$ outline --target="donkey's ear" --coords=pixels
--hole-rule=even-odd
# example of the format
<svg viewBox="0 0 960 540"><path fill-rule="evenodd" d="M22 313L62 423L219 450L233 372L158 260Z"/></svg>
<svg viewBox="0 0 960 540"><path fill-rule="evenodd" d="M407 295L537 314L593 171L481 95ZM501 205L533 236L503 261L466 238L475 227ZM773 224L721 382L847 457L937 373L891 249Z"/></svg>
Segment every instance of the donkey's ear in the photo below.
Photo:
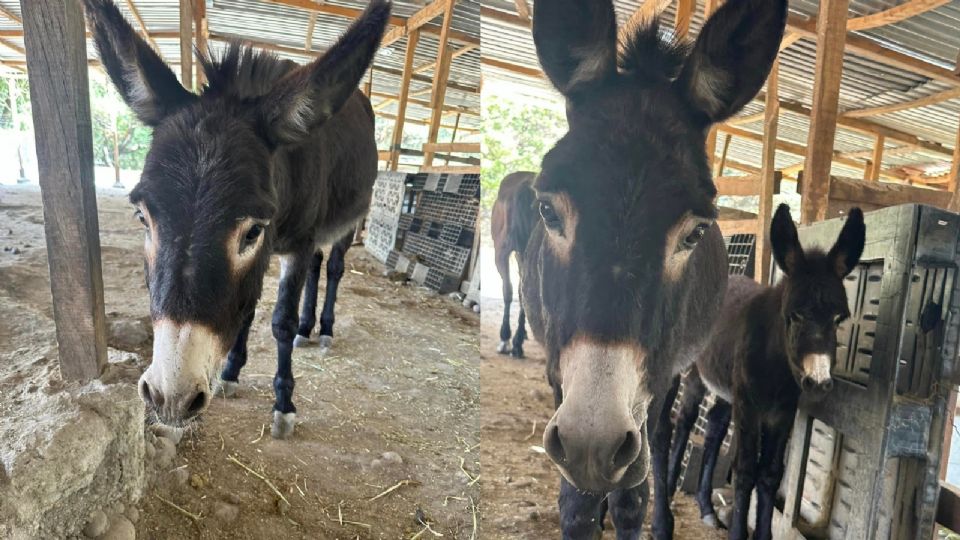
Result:
<svg viewBox="0 0 960 540"><path fill-rule="evenodd" d="M615 12L611 0L534 0L533 35L539 60L545 72L555 87L567 98L575 98L579 92L616 75L616 49L617 29Z"/></svg>
<svg viewBox="0 0 960 540"><path fill-rule="evenodd" d="M861 209L856 207L851 209L836 242L828 254L828 259L832 262L838 277L842 278L849 274L857 265L864 249L866 228L864 222L864 217Z"/></svg>
<svg viewBox="0 0 960 540"><path fill-rule="evenodd" d="M700 113L707 124L721 122L740 111L758 93L768 75L782 40L787 14L787 0L729 0L705 24L674 85L687 102Z"/></svg>
<svg viewBox="0 0 960 540"><path fill-rule="evenodd" d="M92 33L100 59L107 73L123 99L143 123L155 127L163 118L194 101L198 98L182 86L175 75L159 56L133 29L120 12L112 0L84 0L85 12L89 27Z"/></svg>
<svg viewBox="0 0 960 540"><path fill-rule="evenodd" d="M805 259L803 250L799 240L797 230L790 213L789 207L785 204L780 204L771 222L770 238L773 254L777 264L785 274L792 275Z"/></svg>
<svg viewBox="0 0 960 540"><path fill-rule="evenodd" d="M293 70L276 84L260 101L260 112L267 137L274 145L298 143L308 137L312 130L320 125L341 108L347 100L357 89L379 46L390 15L391 3L386 0L372 0L364 12L325 54L309 64Z"/></svg>

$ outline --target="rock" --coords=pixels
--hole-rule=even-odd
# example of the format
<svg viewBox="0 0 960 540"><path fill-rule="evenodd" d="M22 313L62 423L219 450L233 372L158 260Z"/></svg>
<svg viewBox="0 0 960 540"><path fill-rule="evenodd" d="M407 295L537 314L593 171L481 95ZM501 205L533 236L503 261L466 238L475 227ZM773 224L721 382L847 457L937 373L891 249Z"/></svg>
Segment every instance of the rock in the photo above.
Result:
<svg viewBox="0 0 960 540"><path fill-rule="evenodd" d="M282 499L278 499L276 503L278 513L282 516L285 516L289 510L291 505L287 502Z"/></svg>
<svg viewBox="0 0 960 540"><path fill-rule="evenodd" d="M124 514L125 510L125 506L122 502L117 502L112 508L112 512L116 514Z"/></svg>
<svg viewBox="0 0 960 540"><path fill-rule="evenodd" d="M140 320L132 319L115 319L108 322L108 343L113 347L124 350L132 350L137 349L145 345L151 339L151 333Z"/></svg>
<svg viewBox="0 0 960 540"><path fill-rule="evenodd" d="M139 511L136 507L131 507L126 509L125 515L132 523L136 524L140 518Z"/></svg>
<svg viewBox="0 0 960 540"><path fill-rule="evenodd" d="M145 442L145 455L148 460L153 460L156 455L156 447L149 442Z"/></svg>
<svg viewBox="0 0 960 540"><path fill-rule="evenodd" d="M529 477L521 478L514 482L510 483L510 486L516 488L524 488L529 487L535 483L534 479Z"/></svg>
<svg viewBox="0 0 960 540"><path fill-rule="evenodd" d="M204 487L206 483L204 479L201 475L195 473L190 476L190 485L195 489L200 489Z"/></svg>
<svg viewBox="0 0 960 540"><path fill-rule="evenodd" d="M17 255L21 254L21 250L18 248L14 247L11 251L12 254Z"/></svg>
<svg viewBox="0 0 960 540"><path fill-rule="evenodd" d="M105 533L108 527L109 523L107 516L102 510L96 510L90 514L90 516L83 530L84 535L90 538L95 538L99 537Z"/></svg>
<svg viewBox="0 0 960 540"><path fill-rule="evenodd" d="M223 496L225 501L234 505L240 505L241 501L240 497L234 493L228 493Z"/></svg>
<svg viewBox="0 0 960 540"><path fill-rule="evenodd" d="M475 304L472 309L474 313L475 313L479 314L481 310L480 305L481 304Z"/></svg>
<svg viewBox="0 0 960 540"><path fill-rule="evenodd" d="M189 471L184 467L182 468L178 468L170 472L168 480L171 484L175 486L182 487L186 485L189 480L190 476Z"/></svg>
<svg viewBox="0 0 960 540"><path fill-rule="evenodd" d="M219 501L215 503L213 514L216 519L224 523L232 523L239 517L239 507L229 503Z"/></svg>
<svg viewBox="0 0 960 540"><path fill-rule="evenodd" d="M176 454L176 447L173 441L165 437L158 437L156 443L156 463L162 468L168 467L172 464Z"/></svg>
<svg viewBox="0 0 960 540"><path fill-rule="evenodd" d="M129 519L122 515L113 515L110 520L110 527L106 532L99 540L135 540L136 536L136 531L134 525Z"/></svg>
<svg viewBox="0 0 960 540"><path fill-rule="evenodd" d="M403 464L403 460L399 454L393 451L389 451L381 454L381 459L384 463L395 464Z"/></svg>
<svg viewBox="0 0 960 540"><path fill-rule="evenodd" d="M541 515L539 511L540 510L531 510L528 514L528 519L532 521L538 521L541 519Z"/></svg>

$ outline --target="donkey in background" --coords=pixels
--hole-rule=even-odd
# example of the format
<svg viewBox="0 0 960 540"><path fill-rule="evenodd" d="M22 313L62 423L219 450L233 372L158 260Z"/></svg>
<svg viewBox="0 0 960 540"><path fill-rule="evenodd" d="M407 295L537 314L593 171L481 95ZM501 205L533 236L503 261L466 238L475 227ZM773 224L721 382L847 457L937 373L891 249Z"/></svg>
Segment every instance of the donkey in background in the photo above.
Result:
<svg viewBox="0 0 960 540"><path fill-rule="evenodd" d="M516 358L523 358L523 343L527 337L525 326L525 313L521 302L516 332L513 337L511 348L510 310L513 294L510 272L510 257L516 252L518 264L522 264L524 250L538 218L534 205L535 197L532 185L537 174L531 172L515 172L504 177L499 187L497 197L491 212L491 232L494 244L495 262L503 284L504 313L500 331L500 341L497 352L501 354L510 354Z"/></svg>
<svg viewBox="0 0 960 540"><path fill-rule="evenodd" d="M786 22L787 0L730 0L709 19L692 48L662 41L657 24L632 21L622 31L618 50L616 18L612 0L535 0L533 36L543 71L566 99L569 130L546 156L533 186L541 217L523 254L521 296L532 331L547 353L547 377L553 389L557 410L544 430L544 447L563 475L559 500L563 538L590 538L601 530L604 514L609 508L619 539L639 539L644 519L650 454L656 474L653 532L656 539L673 538L673 524L664 481L670 440L655 436L652 447L645 433L670 430L668 396L675 376L692 364L705 342L721 304L727 280L725 247L716 223L715 190L704 146L709 127L738 112L760 90L776 55Z"/></svg>
<svg viewBox="0 0 960 540"><path fill-rule="evenodd" d="M328 288L321 329L327 345L332 334L333 306L351 231L368 210L377 166L373 112L369 100L356 89L379 45L392 7L388 0L372 0L362 15L324 55L305 66L233 43L220 57L199 59L208 82L199 95L186 90L156 52L136 33L111 0L84 0L86 15L102 64L125 102L154 133L141 179L129 196L145 229L145 270L154 329L153 361L138 383L141 397L165 425L182 426L209 406L218 365L228 357L221 376L225 393L233 393L246 359L246 341L271 253L281 254L281 279L271 325L278 349L272 436L283 439L293 432L295 417L291 355L297 336L307 337L315 324L316 295L322 257L319 246L334 243L328 266ZM303 312L298 320L297 308L306 280L307 288Z"/></svg>
<svg viewBox="0 0 960 540"><path fill-rule="evenodd" d="M816 249L803 250L787 205L780 205L771 223L771 242L775 260L786 276L774 287L765 287L746 277L731 276L721 312L704 353L697 360L696 367L684 379L686 383L671 457L669 487L675 489L684 448L704 394L704 385L719 397L709 416L697 497L703 520L714 526L719 526L711 499L713 470L730 420L731 402L737 434L734 510L729 529L730 540L747 539L747 514L753 489L757 490L755 540L770 540L775 496L784 472L784 455L801 393L821 400L832 387L832 369L835 362L838 325L851 315L843 279L857 266L865 244L864 216L858 207L851 210L834 246L826 253Z"/></svg>

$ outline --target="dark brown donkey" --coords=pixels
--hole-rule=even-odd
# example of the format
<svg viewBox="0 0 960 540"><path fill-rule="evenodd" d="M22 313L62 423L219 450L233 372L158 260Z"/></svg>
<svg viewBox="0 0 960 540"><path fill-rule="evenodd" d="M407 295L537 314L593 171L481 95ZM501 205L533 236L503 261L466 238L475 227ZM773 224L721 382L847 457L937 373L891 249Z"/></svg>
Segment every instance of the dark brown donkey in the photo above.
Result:
<svg viewBox="0 0 960 540"><path fill-rule="evenodd" d="M644 433L671 429L666 404L673 379L696 359L719 310L726 284L726 253L716 221L715 191L704 145L710 126L733 115L753 98L765 80L781 40L786 18L786 0L730 0L709 19L692 48L663 41L656 23L626 25L621 34L619 51L616 19L612 0L536 0L532 33L543 70L566 99L569 130L545 157L534 187L541 217L525 250L521 276L522 298L535 337L546 348L549 379L558 409L544 431L544 447L563 475L559 503L564 537L581 539L597 534L607 505L620 538L639 538L646 507L640 500L652 450L654 469L666 470L669 444L651 447ZM674 530L665 484L657 484L653 531L657 539L671 538Z"/></svg>
<svg viewBox="0 0 960 540"><path fill-rule="evenodd" d="M523 357L523 343L526 338L525 313L521 302L516 332L511 345L510 310L513 294L510 272L510 257L516 252L518 261L522 261L523 253L538 217L534 207L535 197L532 187L536 174L532 172L516 172L508 175L502 180L491 214L491 231L494 243L495 263L503 284L504 313L500 333L500 341L497 351L501 354L510 354L518 359Z"/></svg>
<svg viewBox="0 0 960 540"><path fill-rule="evenodd" d="M764 287L745 277L731 277L721 313L706 350L697 360L696 367L688 376L670 464L671 473L676 474L690 430L704 392L703 384L718 396L718 405L711 409L697 499L704 520L716 527L717 522L711 499L711 483L716 457L730 420L730 402L738 435L734 507L728 537L738 540L748 538L747 517L752 489L757 488L755 540L770 540L774 499L783 474L785 450L801 393L819 400L832 388L832 373L837 345L837 326L850 315L843 279L857 266L865 244L865 227L861 210L852 208L834 246L826 253L816 249L803 250L786 204L779 207L771 223L771 241L775 260L786 276L774 287ZM677 485L673 475L670 486Z"/></svg>
<svg viewBox="0 0 960 540"><path fill-rule="evenodd" d="M246 341L271 253L281 253L281 280L271 326L278 350L272 435L284 438L293 432L295 414L291 357L296 335L308 336L313 325L322 245L335 243L329 266L326 317L330 326L337 282L342 274L346 236L366 213L376 175L377 158L372 107L356 88L380 43L390 10L389 1L373 0L358 21L325 54L306 66L233 44L217 59L200 59L208 82L198 96L184 88L161 58L137 34L110 0L83 0L102 64L125 101L143 122L153 128L153 137L141 179L129 196L145 229L146 275L154 327L153 362L140 380L140 394L162 423L180 426L208 407L218 367L225 356L229 361L221 374L226 390L233 389L246 358ZM297 308L306 280L308 285L303 314L298 320Z"/></svg>

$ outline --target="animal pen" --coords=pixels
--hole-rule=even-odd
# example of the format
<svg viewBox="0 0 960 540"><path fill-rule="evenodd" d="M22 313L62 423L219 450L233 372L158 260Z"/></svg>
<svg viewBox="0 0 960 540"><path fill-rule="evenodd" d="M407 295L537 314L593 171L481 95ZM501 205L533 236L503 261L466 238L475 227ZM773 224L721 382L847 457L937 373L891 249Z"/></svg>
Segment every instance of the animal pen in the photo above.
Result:
<svg viewBox="0 0 960 540"><path fill-rule="evenodd" d="M82 408L98 410L101 424L83 424L89 432L82 436L70 424L49 427L63 448L48 452L48 459L13 459L30 451L17 436L14 415L4 425L4 437L12 446L0 450L0 537L76 536L90 512L123 501L137 500L144 486L144 412L132 384L116 391L98 382L108 365L108 322L104 310L104 280L94 178L88 76L101 76L79 1L1 0L0 5L0 68L12 77L29 78L53 306L57 337L59 372L63 380L83 385ZM380 148L380 170L462 175L478 173L479 91L479 5L468 1L436 0L429 2L396 0L381 47L361 87L373 104L378 124L390 133L390 146ZM302 63L319 56L365 8L365 0L331 2L308 0L118 0L120 11L169 65L176 66L183 86L197 90L205 83L192 54L221 51L230 42L240 41ZM472 243L467 242L467 254L455 253L455 270L465 276ZM426 131L422 145L416 137L404 140L417 125ZM458 222L466 231L476 229L466 216ZM469 175L462 188L472 197ZM447 264L445 257L437 257L433 264ZM119 403L127 404L112 413L109 408ZM78 455L85 456L82 464L75 463ZM1 418L10 410L0 406ZM454 244L464 244L459 235Z"/></svg>
<svg viewBox="0 0 960 540"><path fill-rule="evenodd" d="M846 280L854 318L845 325L838 357L843 360L840 389L818 407L802 402L791 443L787 473L782 485L777 538L932 538L937 522L956 531L960 525L960 489L944 481L956 410L958 322L956 316L960 194L960 68L958 64L960 3L947 0L791 0L786 32L765 90L737 116L714 128L708 139L708 154L719 194L720 227L727 240L731 273L750 274L763 283L770 282L773 268L768 237L774 196L799 206L802 241L815 243L836 234L839 218L853 205L868 211L868 247L860 268ZM485 78L512 83L518 92L540 99L558 99L539 67L531 33L530 5L523 0L486 0L481 10L484 44L481 61ZM618 0L615 5L621 23L631 17L649 19L659 14L662 25L681 37L696 33L720 0ZM716 480L719 485L727 483L726 470ZM689 455L698 463L697 449Z"/></svg>

